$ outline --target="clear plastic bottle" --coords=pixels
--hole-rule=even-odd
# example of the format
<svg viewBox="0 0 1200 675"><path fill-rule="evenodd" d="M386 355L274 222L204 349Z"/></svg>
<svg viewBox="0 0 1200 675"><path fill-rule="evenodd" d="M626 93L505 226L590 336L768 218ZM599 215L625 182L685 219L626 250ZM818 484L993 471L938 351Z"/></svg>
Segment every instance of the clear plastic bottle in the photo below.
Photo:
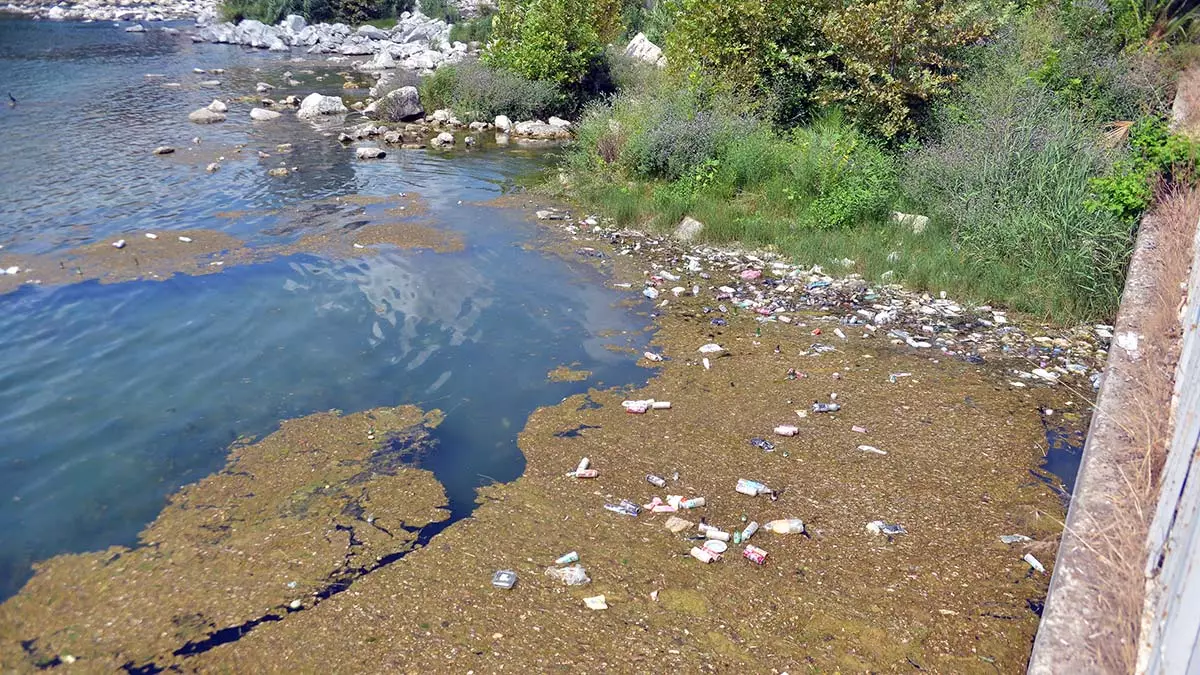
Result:
<svg viewBox="0 0 1200 675"><path fill-rule="evenodd" d="M800 519L793 518L789 519L772 520L763 525L763 529L778 534L804 533L805 529L804 522Z"/></svg>

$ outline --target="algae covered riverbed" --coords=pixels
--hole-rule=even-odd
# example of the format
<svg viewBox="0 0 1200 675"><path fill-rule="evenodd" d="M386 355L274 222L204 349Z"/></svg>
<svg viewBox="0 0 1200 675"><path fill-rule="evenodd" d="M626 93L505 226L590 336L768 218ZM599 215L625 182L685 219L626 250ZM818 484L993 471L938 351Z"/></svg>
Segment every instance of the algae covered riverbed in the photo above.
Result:
<svg viewBox="0 0 1200 675"><path fill-rule="evenodd" d="M720 326L705 311L711 296L675 297L661 313L652 352L666 357L647 386L635 391L592 390L535 412L518 439L528 464L519 480L480 489L476 511L393 563L372 567L369 554L349 563L367 508L353 509L354 533L340 535L348 503L318 511L293 541L264 539L262 556L288 566L335 547L358 574L338 594L323 593L310 581L293 591L274 588L270 564L236 583L271 586L268 597L241 596L259 609L234 615L217 609L237 586L227 585L202 599L178 586L162 586L104 561L112 552L50 561L18 596L4 605L6 635L22 635L25 665L69 656L81 663L228 672L334 671L475 672L567 670L641 672L749 669L755 672L927 670L933 672L1018 672L1024 668L1049 579L1021 559L1029 551L1050 569L1064 508L1054 488L1036 474L1044 438L1040 410L1063 406L1057 389L1013 386L995 364L976 364L894 344L856 325L837 328L846 339L828 336L839 324L828 312L795 313L791 323L760 322L753 313L726 313ZM673 533L663 525L671 515L732 530L778 518L803 518L807 534L756 533L751 542L769 552L762 567L743 559L734 545L721 561L706 565L688 555L696 529ZM216 591L222 567L199 569L197 558L164 557L151 534L134 553ZM620 515L603 508L624 498L639 504L671 494L706 497L705 507L674 514ZM555 557L576 550L592 583L570 588L544 574ZM404 481L418 491L404 513L436 520L437 490L417 473ZM330 489L299 477L275 495L272 512ZM735 493L738 478L758 480L777 490L777 501ZM299 424L354 428L364 449L362 417L302 419ZM670 409L628 415L620 404L626 398L671 401ZM902 523L908 533L890 537L868 533L867 522ZM235 450L228 469L201 484L228 484L247 449ZM413 428L420 415L410 410L375 433ZM493 572L515 570L519 582L509 591L492 586ZM567 475L586 456L600 476L586 481ZM809 406L836 393L841 411L816 415ZM99 631L100 618L142 626L142 631ZM187 488L158 520L169 522L194 489ZM134 602L140 588L153 589L156 612ZM356 469L341 469L339 495L358 480ZM603 594L609 609L590 611L582 598ZM614 278L631 278L635 265L618 259ZM1031 542L1009 545L999 541L1004 534L1026 534ZM795 437L772 435L780 423L800 427ZM647 473L668 477L662 490L645 481ZM707 342L723 346L721 355L697 352ZM326 580L338 567L327 561L316 576ZM771 453L749 443L755 437L771 441ZM180 629L179 616L205 616ZM181 522L179 536L203 522ZM214 640L217 629L241 627ZM866 444L887 454L858 450Z"/></svg>

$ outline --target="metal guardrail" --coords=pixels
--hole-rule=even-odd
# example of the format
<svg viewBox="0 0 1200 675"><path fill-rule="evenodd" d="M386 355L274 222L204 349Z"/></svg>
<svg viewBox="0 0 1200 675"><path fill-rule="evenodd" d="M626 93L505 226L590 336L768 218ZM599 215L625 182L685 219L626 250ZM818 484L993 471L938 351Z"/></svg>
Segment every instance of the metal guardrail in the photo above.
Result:
<svg viewBox="0 0 1200 675"><path fill-rule="evenodd" d="M1193 250L1197 252L1189 281L1185 310L1181 322L1183 334L1172 402L1173 432L1163 471L1160 497L1148 536L1146 569L1147 589L1137 668L1139 674L1153 675L1200 672L1200 459L1196 456L1200 445L1200 232L1198 228Z"/></svg>

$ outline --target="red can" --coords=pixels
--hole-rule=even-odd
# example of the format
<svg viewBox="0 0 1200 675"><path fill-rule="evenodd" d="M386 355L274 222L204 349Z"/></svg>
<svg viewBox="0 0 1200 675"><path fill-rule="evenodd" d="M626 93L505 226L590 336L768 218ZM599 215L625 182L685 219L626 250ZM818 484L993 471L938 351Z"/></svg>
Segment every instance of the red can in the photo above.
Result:
<svg viewBox="0 0 1200 675"><path fill-rule="evenodd" d="M747 545L743 552L743 557L759 565L764 565L768 553L764 550L752 545Z"/></svg>

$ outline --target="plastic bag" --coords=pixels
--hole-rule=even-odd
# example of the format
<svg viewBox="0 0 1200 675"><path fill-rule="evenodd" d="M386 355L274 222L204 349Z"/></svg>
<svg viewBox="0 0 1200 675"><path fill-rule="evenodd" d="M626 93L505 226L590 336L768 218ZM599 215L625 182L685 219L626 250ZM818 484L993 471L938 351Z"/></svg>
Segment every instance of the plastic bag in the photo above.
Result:
<svg viewBox="0 0 1200 675"><path fill-rule="evenodd" d="M576 565L560 568L546 568L545 574L568 585L581 585L589 583L591 580L587 575L584 567Z"/></svg>

